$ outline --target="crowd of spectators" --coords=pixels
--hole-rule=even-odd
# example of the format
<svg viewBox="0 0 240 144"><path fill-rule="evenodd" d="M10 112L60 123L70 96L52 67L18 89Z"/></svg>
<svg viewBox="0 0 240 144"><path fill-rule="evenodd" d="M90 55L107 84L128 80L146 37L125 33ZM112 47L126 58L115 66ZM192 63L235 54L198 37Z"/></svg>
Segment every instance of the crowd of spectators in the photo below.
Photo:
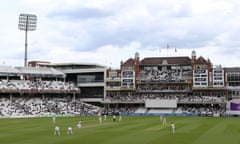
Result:
<svg viewBox="0 0 240 144"><path fill-rule="evenodd" d="M148 99L164 100L169 99L176 99L178 104L177 108L172 108L172 112L170 113L186 114L190 114L202 116L216 116L223 115L225 112L225 108L218 106L226 102L226 99L224 98L209 96L201 96L183 95L185 94L179 95L171 95L159 96L159 94L142 94L140 95L136 95L132 96L126 95L121 96L117 95L113 96L108 96L104 99L109 102L126 103L142 103L144 106L145 101ZM163 112L161 108L154 108L153 110L158 113L162 113ZM152 112L150 108L147 111L146 107L145 110L141 110L145 113ZM137 108L133 109L137 111Z"/></svg>
<svg viewBox="0 0 240 144"><path fill-rule="evenodd" d="M218 105L205 105L203 106L199 105L201 106L193 105L186 105L178 107L177 112L175 113L190 114L195 114L199 116L222 116L224 115L226 110L225 111L225 107L221 107Z"/></svg>
<svg viewBox="0 0 240 144"><path fill-rule="evenodd" d="M225 98L220 97L206 96L199 96L187 95L181 94L183 95L178 94L174 95L169 95L159 96L159 94L140 94L138 95L122 95L106 96L105 100L107 101L118 102L129 102L136 103L140 102L144 103L146 99L175 99L180 103L221 103L226 101Z"/></svg>
<svg viewBox="0 0 240 144"><path fill-rule="evenodd" d="M79 91L79 89L72 83L65 82L61 81L53 81L35 80L34 81L28 80L0 80L0 91L20 91L18 92L25 91Z"/></svg>
<svg viewBox="0 0 240 144"><path fill-rule="evenodd" d="M183 92L188 91L191 89L187 86L181 85L175 86L177 85L140 85L137 87L137 91L140 92Z"/></svg>
<svg viewBox="0 0 240 144"><path fill-rule="evenodd" d="M55 98L49 97L41 98L43 97L35 97L14 96L10 97L4 97L0 98L0 116L3 117L34 117L44 115L58 114L61 115L96 115L97 111L101 108L85 103L84 103L79 100L78 99L73 101L73 99L69 96L60 98L56 97Z"/></svg>
<svg viewBox="0 0 240 144"><path fill-rule="evenodd" d="M83 103L78 98L73 100L72 96L60 97L38 97L36 96L32 97L23 95L15 96L7 96L5 95L0 97L0 117L33 117L37 116L50 114L73 115L96 115L100 108L100 107L95 106ZM164 99L176 99L177 103L184 104L219 104L226 101L223 97L203 96L197 96L182 94L175 94L161 95L158 93L141 93L143 94L125 95L107 95L103 101L109 102L124 103L138 103L143 104L148 99L154 99L159 100ZM0 92L17 92L19 93L27 91L28 92L34 91L35 92L45 92L52 91L61 92L80 91L73 83L68 83L61 81L56 81L34 80L35 81L27 80L0 80ZM216 107L206 107L186 106L182 106L176 111L180 111L182 113L192 113L200 115L213 115L217 113L222 113L220 108ZM171 86L163 86L156 88L152 87L150 88L145 86L137 88L143 91L152 90L186 90L185 86L177 86L179 87ZM124 106L117 109L111 108L105 109L106 112L111 113L115 112L130 113L135 113L137 106L129 107Z"/></svg>
<svg viewBox="0 0 240 144"><path fill-rule="evenodd" d="M135 113L138 107L134 106L127 105L129 106L123 105L125 106L119 106L117 109L116 107L104 108L102 112L103 114L104 116L104 114L109 115L117 114L121 113L126 114Z"/></svg>
<svg viewBox="0 0 240 144"><path fill-rule="evenodd" d="M101 107L96 106L81 102L81 99L74 99L70 96L60 97L40 97L34 96L36 97L26 96L2 96L0 99L0 117L35 117L45 115L57 114L62 115L78 115L87 116L96 115L100 111ZM208 116L221 115L225 111L219 106L221 104L214 104L206 103L208 104L200 103L196 104L192 103L190 104L186 103L182 103L174 110L173 108L173 113L191 114L195 114L201 116ZM105 112L109 114L114 113L119 113L119 112L127 114L128 113L135 113L139 106L134 104L130 105L123 105L124 106L114 107L109 107L104 109L104 113ZM182 99L178 99L178 101L196 101L207 102L212 101L210 102L216 101L215 97L198 97L196 96L191 98L182 96ZM123 97L118 97L117 101L120 102L124 101L128 103L140 101L144 103L144 99L137 98L131 99L133 98L129 96ZM177 97L165 97L157 98L153 95L150 95L150 97L146 97L144 98L161 99L171 99ZM142 95L142 98L147 95ZM112 99L107 99L110 100Z"/></svg>
<svg viewBox="0 0 240 144"><path fill-rule="evenodd" d="M179 81L184 80L183 76L190 76L190 72L192 71L188 70L172 69L162 70L155 67L150 67L152 68L146 68L143 70L141 70L141 80L144 81Z"/></svg>

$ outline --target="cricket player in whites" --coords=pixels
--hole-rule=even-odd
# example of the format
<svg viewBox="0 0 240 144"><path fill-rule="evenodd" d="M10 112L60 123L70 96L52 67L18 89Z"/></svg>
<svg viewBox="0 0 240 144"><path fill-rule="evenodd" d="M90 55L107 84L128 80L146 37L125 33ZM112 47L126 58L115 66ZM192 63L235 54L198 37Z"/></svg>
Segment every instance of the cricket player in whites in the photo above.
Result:
<svg viewBox="0 0 240 144"><path fill-rule="evenodd" d="M106 122L107 118L107 113L105 111L104 115L104 119Z"/></svg>
<svg viewBox="0 0 240 144"><path fill-rule="evenodd" d="M53 124L54 123L56 123L56 117L55 113L52 117Z"/></svg>
<svg viewBox="0 0 240 144"><path fill-rule="evenodd" d="M80 129L82 125L82 120L80 120L77 125L77 128Z"/></svg>
<svg viewBox="0 0 240 144"><path fill-rule="evenodd" d="M122 115L120 111L119 114L119 122L122 121Z"/></svg>
<svg viewBox="0 0 240 144"><path fill-rule="evenodd" d="M102 114L100 113L98 114L99 124L102 124Z"/></svg>
<svg viewBox="0 0 240 144"><path fill-rule="evenodd" d="M163 116L161 114L160 116L160 120L162 123L163 119Z"/></svg>
<svg viewBox="0 0 240 144"><path fill-rule="evenodd" d="M162 125L165 126L167 125L166 117L163 117L162 121Z"/></svg>
<svg viewBox="0 0 240 144"><path fill-rule="evenodd" d="M56 126L54 129L54 135L60 135L60 130L59 126Z"/></svg>
<svg viewBox="0 0 240 144"><path fill-rule="evenodd" d="M72 127L68 127L67 132L67 134L71 134L72 135L73 134L73 130Z"/></svg>
<svg viewBox="0 0 240 144"><path fill-rule="evenodd" d="M172 134L175 134L175 126L173 122L172 121L170 125L172 129Z"/></svg>

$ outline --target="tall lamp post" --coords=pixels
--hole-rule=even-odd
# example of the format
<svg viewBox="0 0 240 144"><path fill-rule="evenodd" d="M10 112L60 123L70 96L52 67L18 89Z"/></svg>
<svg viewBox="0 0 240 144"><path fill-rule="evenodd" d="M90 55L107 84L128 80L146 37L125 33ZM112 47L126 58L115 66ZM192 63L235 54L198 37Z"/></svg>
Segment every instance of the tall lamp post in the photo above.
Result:
<svg viewBox="0 0 240 144"><path fill-rule="evenodd" d="M25 31L25 53L24 62L24 66L27 67L27 45L28 47L27 40L27 33L28 31L32 31L36 30L37 18L37 16L33 14L20 14L19 17L18 29L24 31Z"/></svg>

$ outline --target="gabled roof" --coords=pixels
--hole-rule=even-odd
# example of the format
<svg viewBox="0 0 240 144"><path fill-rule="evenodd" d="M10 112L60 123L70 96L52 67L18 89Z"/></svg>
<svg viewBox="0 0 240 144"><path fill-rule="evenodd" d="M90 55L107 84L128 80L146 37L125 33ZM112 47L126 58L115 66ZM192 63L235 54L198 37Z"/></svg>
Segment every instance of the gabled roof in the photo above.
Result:
<svg viewBox="0 0 240 144"><path fill-rule="evenodd" d="M205 59L201 56L195 61L195 64L210 64L210 61L209 61Z"/></svg>
<svg viewBox="0 0 240 144"><path fill-rule="evenodd" d="M187 57L155 57L143 58L145 59L141 60L140 65L156 65L167 64L174 65L172 64L185 65L189 65L191 64L191 60L190 58L186 56Z"/></svg>
<svg viewBox="0 0 240 144"><path fill-rule="evenodd" d="M130 58L121 65L123 66L134 66L135 62L136 61L132 58Z"/></svg>

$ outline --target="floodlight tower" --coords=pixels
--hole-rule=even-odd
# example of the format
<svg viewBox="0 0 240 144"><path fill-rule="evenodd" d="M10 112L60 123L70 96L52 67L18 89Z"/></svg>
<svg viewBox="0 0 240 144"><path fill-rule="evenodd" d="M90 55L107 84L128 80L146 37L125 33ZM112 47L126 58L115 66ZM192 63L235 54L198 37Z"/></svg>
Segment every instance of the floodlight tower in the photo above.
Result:
<svg viewBox="0 0 240 144"><path fill-rule="evenodd" d="M25 31L25 53L24 62L24 66L27 67L27 45L28 47L27 42L27 33L28 31L32 31L36 30L37 18L37 16L33 14L20 14L19 17L18 29L24 31Z"/></svg>

